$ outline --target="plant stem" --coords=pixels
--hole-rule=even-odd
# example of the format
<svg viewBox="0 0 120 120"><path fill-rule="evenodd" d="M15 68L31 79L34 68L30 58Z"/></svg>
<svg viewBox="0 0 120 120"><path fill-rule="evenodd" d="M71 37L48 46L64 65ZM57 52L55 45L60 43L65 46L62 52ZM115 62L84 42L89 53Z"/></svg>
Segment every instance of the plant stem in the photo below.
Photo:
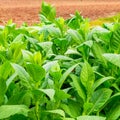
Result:
<svg viewBox="0 0 120 120"><path fill-rule="evenodd" d="M37 120L40 120L39 109L39 101L37 101L35 106L36 116Z"/></svg>

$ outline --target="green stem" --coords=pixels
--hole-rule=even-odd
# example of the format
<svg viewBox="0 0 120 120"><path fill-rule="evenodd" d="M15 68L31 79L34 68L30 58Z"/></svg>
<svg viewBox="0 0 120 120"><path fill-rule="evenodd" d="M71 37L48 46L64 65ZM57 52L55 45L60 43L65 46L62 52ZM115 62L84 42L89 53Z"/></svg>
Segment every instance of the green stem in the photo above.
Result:
<svg viewBox="0 0 120 120"><path fill-rule="evenodd" d="M39 101L37 101L35 106L36 116L37 120L40 120L39 109Z"/></svg>

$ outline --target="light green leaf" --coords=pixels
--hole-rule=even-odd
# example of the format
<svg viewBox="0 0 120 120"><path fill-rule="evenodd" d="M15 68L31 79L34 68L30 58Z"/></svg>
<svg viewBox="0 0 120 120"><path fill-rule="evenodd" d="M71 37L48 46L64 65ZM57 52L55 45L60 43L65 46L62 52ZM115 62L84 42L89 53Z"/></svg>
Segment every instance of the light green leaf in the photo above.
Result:
<svg viewBox="0 0 120 120"><path fill-rule="evenodd" d="M65 112L64 111L60 109L55 109L57 110L50 110L45 112L47 112L55 114L59 114L61 116L65 118Z"/></svg>
<svg viewBox="0 0 120 120"><path fill-rule="evenodd" d="M118 67L120 67L120 54L107 53L102 55L104 56L106 60L115 65Z"/></svg>
<svg viewBox="0 0 120 120"><path fill-rule="evenodd" d="M106 120L106 118L105 117L95 116L81 116L76 118L78 119L76 120Z"/></svg>
<svg viewBox="0 0 120 120"><path fill-rule="evenodd" d="M47 3L43 2L42 3L41 10L40 14L45 16L48 20L53 21L54 20L56 16L56 12L55 8L51 5ZM44 22L46 21L41 21Z"/></svg>
<svg viewBox="0 0 120 120"><path fill-rule="evenodd" d="M90 63L85 62L83 65L83 66L80 77L82 85L84 86L88 93L89 94L91 94L92 90L92 87L94 83L95 77L92 67L88 64Z"/></svg>
<svg viewBox="0 0 120 120"><path fill-rule="evenodd" d="M33 55L30 51L26 50L22 50L22 53L24 61L29 62L33 62Z"/></svg>
<svg viewBox="0 0 120 120"><path fill-rule="evenodd" d="M6 62L0 66L0 76L3 77L4 80L6 80L10 74L11 70L11 66L9 62Z"/></svg>
<svg viewBox="0 0 120 120"><path fill-rule="evenodd" d="M73 74L71 74L70 77L72 78L74 87L75 87L79 95L83 100L84 102L86 98L85 92L82 86L81 84L80 86L80 82L78 77Z"/></svg>
<svg viewBox="0 0 120 120"><path fill-rule="evenodd" d="M94 90L102 84L107 81L112 79L116 79L115 78L110 76L108 77L104 77L96 81L95 82L93 86L93 90Z"/></svg>
<svg viewBox="0 0 120 120"><path fill-rule="evenodd" d="M25 82L27 86L28 85L29 87L30 83L29 85L30 77L31 76L27 73L23 67L17 64L13 63L11 63L12 66L18 76L19 76L20 80L24 82L24 84Z"/></svg>
<svg viewBox="0 0 120 120"><path fill-rule="evenodd" d="M61 100L64 100L71 97L70 96L70 95L65 92L66 91L61 90L57 90L54 92L56 92L55 96L55 100L59 100L57 101Z"/></svg>
<svg viewBox="0 0 120 120"><path fill-rule="evenodd" d="M27 70L30 75L33 79L34 81L38 82L39 81L40 82L45 76L45 72L44 68L36 64L28 64L26 65L27 69Z"/></svg>
<svg viewBox="0 0 120 120"><path fill-rule="evenodd" d="M43 65L43 67L47 73L49 70L50 70L53 65L57 63L57 61L49 61L51 62L47 62L47 63Z"/></svg>
<svg viewBox="0 0 120 120"><path fill-rule="evenodd" d="M101 55L104 53L102 48L99 43L95 42L94 42L92 46L92 52L95 58L97 58L96 61L98 59L102 64L106 66L106 61L104 57Z"/></svg>
<svg viewBox="0 0 120 120"><path fill-rule="evenodd" d="M54 89L39 89L39 90L47 95L50 99L51 100L53 100L54 99L55 91Z"/></svg>
<svg viewBox="0 0 120 120"><path fill-rule="evenodd" d="M61 60L68 61L72 61L73 59L69 57L62 55L58 55L53 59L57 60Z"/></svg>
<svg viewBox="0 0 120 120"><path fill-rule="evenodd" d="M84 41L81 34L77 31L75 30L69 29L68 31L68 35L70 35L74 41L75 42L78 44L81 44L83 41L84 43Z"/></svg>
<svg viewBox="0 0 120 120"><path fill-rule="evenodd" d="M19 34L13 41L13 43L17 43L21 42L24 38L24 35L23 34Z"/></svg>
<svg viewBox="0 0 120 120"><path fill-rule="evenodd" d="M28 110L29 111L27 107L24 105L3 105L1 106L0 107L0 119L4 119L16 114L21 114L25 116L29 115L28 114Z"/></svg>

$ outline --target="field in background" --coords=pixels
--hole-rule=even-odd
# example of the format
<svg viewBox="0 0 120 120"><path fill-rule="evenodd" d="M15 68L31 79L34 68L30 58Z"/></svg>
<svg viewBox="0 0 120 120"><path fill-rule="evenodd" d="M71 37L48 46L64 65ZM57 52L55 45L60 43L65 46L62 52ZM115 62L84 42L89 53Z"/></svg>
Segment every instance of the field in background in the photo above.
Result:
<svg viewBox="0 0 120 120"><path fill-rule="evenodd" d="M95 18L101 17L110 16L115 14L119 12L120 12L120 1L118 0L114 0L114 3L113 0L94 0L96 1L90 0L58 0L46 0L44 1L52 3L55 7L56 5L57 12L57 16L63 16L64 18L68 18L69 16L69 14L73 14L76 10L80 11L81 13L84 17L88 17L92 19L97 19ZM20 24L24 23L22 22L24 21L30 24L34 23L39 21L38 14L38 13L40 9L41 1L43 0L4 0L0 1L0 24L3 24L10 19L13 19L14 22L20 25Z"/></svg>

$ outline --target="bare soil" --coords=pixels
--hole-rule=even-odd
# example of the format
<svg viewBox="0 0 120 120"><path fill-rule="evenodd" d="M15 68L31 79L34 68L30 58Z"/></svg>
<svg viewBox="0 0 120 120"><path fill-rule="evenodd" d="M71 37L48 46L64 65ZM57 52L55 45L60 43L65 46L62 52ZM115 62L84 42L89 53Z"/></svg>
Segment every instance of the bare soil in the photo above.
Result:
<svg viewBox="0 0 120 120"><path fill-rule="evenodd" d="M120 13L120 0L44 0L44 1L48 2L52 4L56 7L57 12L57 16L61 16L65 18L71 17L70 16L70 14L74 14L77 9L84 17L88 17L92 19L92 20L97 18L100 17L110 16L116 14L116 13ZM0 0L0 23L1 25L6 23L9 19L10 19L14 20L12 21L20 25L24 22L27 22L28 24L32 24L40 21L39 20L38 14L40 10L41 2L42 0Z"/></svg>

